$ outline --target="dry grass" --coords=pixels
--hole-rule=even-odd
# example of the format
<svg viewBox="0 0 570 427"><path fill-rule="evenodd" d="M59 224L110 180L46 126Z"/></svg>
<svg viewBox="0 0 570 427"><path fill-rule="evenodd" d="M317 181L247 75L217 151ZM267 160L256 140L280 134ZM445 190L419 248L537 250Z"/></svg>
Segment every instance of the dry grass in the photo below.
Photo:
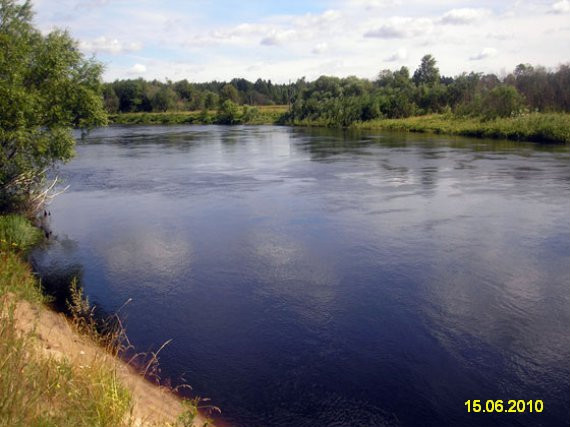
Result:
<svg viewBox="0 0 570 427"><path fill-rule="evenodd" d="M174 426L207 425L208 421L198 414L198 399L183 404L165 389L153 386L118 360L117 356L131 347L118 316L101 321L96 318L94 311L76 283L72 283L72 296L69 307L72 314L71 325L60 316L47 310L42 304L45 300L39 282L22 256L32 243L38 238L34 227L26 219L13 216L0 216L0 234L3 240L0 253L0 426L110 426L149 425ZM158 350L150 355L138 354L132 357L145 360L143 374L158 377ZM73 357L86 353L90 356Z"/></svg>

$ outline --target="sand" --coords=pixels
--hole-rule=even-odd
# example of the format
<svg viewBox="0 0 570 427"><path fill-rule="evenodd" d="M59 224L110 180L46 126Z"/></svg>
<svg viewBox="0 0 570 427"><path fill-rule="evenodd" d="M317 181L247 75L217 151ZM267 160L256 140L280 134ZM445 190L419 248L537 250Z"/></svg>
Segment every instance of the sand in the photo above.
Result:
<svg viewBox="0 0 570 427"><path fill-rule="evenodd" d="M144 378L132 367L108 353L87 337L78 333L64 316L41 306L36 306L24 301L17 302L15 314L16 326L21 332L31 332L37 337L40 350L48 355L58 358L66 357L72 364L80 365L88 365L95 360L104 360L117 369L117 373L123 385L131 391L133 399L132 425L138 427L174 425L178 416L184 410L181 399L168 389L152 383ZM202 426L207 420L199 414L194 421L193 426Z"/></svg>

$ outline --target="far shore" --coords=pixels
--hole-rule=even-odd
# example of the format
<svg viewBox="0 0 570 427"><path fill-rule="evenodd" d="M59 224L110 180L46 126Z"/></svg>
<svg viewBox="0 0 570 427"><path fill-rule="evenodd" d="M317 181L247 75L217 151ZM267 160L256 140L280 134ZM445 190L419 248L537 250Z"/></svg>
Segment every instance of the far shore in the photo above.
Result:
<svg viewBox="0 0 570 427"><path fill-rule="evenodd" d="M395 119L377 119L369 121L358 121L348 127L365 130L383 130L464 136L544 143L570 143L570 113L528 113L513 117L487 120L477 117L461 117L449 113L445 114L434 114ZM217 112L213 110L202 111L143 113L121 113L109 115L109 124L138 125L178 125L189 124L204 125L217 123ZM322 119L295 121L287 120L288 107L284 105L246 107L255 110L254 114L249 113L245 120L245 109L241 117L237 116L235 124L262 125L283 125L317 127L336 127Z"/></svg>

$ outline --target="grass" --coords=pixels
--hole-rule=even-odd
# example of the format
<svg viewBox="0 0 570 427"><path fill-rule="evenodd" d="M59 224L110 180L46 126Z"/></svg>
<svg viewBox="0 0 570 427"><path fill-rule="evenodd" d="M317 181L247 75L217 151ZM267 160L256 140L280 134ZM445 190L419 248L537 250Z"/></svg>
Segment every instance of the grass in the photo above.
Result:
<svg viewBox="0 0 570 427"><path fill-rule="evenodd" d="M427 133L468 136L472 137L502 139L548 143L570 143L570 113L530 113L511 118L499 118L491 120L485 120L479 117L458 117L452 114L436 114L397 119L379 119L354 123L351 127L355 128ZM110 115L110 123L120 124L210 124L215 122L217 112L213 110L205 113L199 111L181 112L147 113L125 113ZM283 118L288 109L285 105L249 107L257 111L253 114L249 114L247 120L238 119L238 123L243 124L261 125L266 124L283 124ZM330 125L326 119L298 120L290 124L296 126L303 126L326 127ZM243 118L243 108L241 112Z"/></svg>
<svg viewBox="0 0 570 427"><path fill-rule="evenodd" d="M41 233L25 218L15 215L0 215L0 309L0 427L17 426L45 427L58 426L119 426L127 426L133 423L133 399L131 393L118 379L116 362L111 358L98 356L86 366L73 363L66 358L56 358L43 352L33 332L23 332L17 327L15 314L17 305L24 299L37 308L46 301L39 282L24 257L33 244L41 240ZM116 356L121 349L118 344L124 335L124 330L119 323L109 322L106 336L98 332L92 308L82 294L76 283L72 283L72 295L70 306L73 315L72 322L77 330L105 348L112 356ZM177 425L190 426L197 415L197 399L186 403L184 412L179 416Z"/></svg>
<svg viewBox="0 0 570 427"><path fill-rule="evenodd" d="M124 426L132 406L130 392L118 382L116 370L103 361L93 363L88 366L75 366L66 359L56 359L42 354L32 333L22 333L17 329L14 314L17 301L26 300L34 304L40 304L46 300L42 293L40 284L22 255L41 239L41 232L23 217L16 215L0 216L0 319L0 426Z"/></svg>
<svg viewBox="0 0 570 427"><path fill-rule="evenodd" d="M27 219L19 215L12 214L10 215L4 215L0 216L0 250L6 250L10 249L25 252L41 240L42 234L40 230L32 225Z"/></svg>
<svg viewBox="0 0 570 427"><path fill-rule="evenodd" d="M95 361L89 365L83 366L72 365L66 358L58 359L44 355L37 347L32 334L20 334L15 325L14 313L15 305L5 296L0 303L0 426L126 426L132 402L130 392L119 383L115 370L110 368L104 361Z"/></svg>
<svg viewBox="0 0 570 427"><path fill-rule="evenodd" d="M109 123L116 124L134 124L157 125L205 124L211 124L215 122L217 112L213 110L203 112L199 111L176 112L140 113L122 113L109 115ZM257 125L278 123L281 117L287 110L287 106L279 105L272 105L268 106L264 106L248 107L255 110L254 114L249 114L247 120L240 120L240 124L253 124ZM240 113L243 117L244 111L243 107L240 107Z"/></svg>
<svg viewBox="0 0 570 427"><path fill-rule="evenodd" d="M570 143L570 114L564 113L532 113L510 118L499 118L491 120L484 120L474 117L457 117L451 114L438 114L398 119L384 119L356 123L354 127L362 129L376 129L411 132L422 132L440 134L469 136L483 138L490 138L551 143Z"/></svg>

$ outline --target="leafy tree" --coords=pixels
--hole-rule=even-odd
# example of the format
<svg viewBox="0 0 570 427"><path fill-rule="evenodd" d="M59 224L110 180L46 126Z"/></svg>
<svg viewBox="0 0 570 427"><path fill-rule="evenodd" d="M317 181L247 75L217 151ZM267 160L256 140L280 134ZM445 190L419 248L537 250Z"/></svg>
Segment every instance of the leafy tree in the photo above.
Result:
<svg viewBox="0 0 570 427"><path fill-rule="evenodd" d="M207 91L205 97L204 103L204 107L207 109L211 109L215 108L218 104L219 97L216 93L209 91Z"/></svg>
<svg viewBox="0 0 570 427"><path fill-rule="evenodd" d="M509 117L520 113L524 109L525 105L524 99L514 87L509 85L503 85L497 87L489 92L483 99L483 114L485 118L490 119L498 117Z"/></svg>
<svg viewBox="0 0 570 427"><path fill-rule="evenodd" d="M30 1L0 0L0 209L14 209L31 200L44 183L45 171L59 161L67 161L73 156L75 140L70 130L74 127L85 129L106 124L107 117L103 105L101 94L101 65L93 60L86 60L78 49L77 44L67 33L57 30L43 36L32 24L32 10Z"/></svg>
<svg viewBox="0 0 570 427"><path fill-rule="evenodd" d="M432 55L428 54L421 59L421 63L418 69L414 72L413 79L416 85L425 84L429 86L432 86L439 82L440 77L439 70L436 66L436 60Z"/></svg>
<svg viewBox="0 0 570 427"><path fill-rule="evenodd" d="M259 115L259 111L256 107L252 107L245 105L244 105L242 109L242 114L241 121L244 123L250 123L254 121Z"/></svg>
<svg viewBox="0 0 570 427"><path fill-rule="evenodd" d="M239 113L238 105L230 100L228 99L222 103L217 115L217 123L224 124L234 124L238 123Z"/></svg>
<svg viewBox="0 0 570 427"><path fill-rule="evenodd" d="M110 113L117 113L119 110L120 102L119 98L116 94L112 86L106 85L103 90L103 96L105 109Z"/></svg>
<svg viewBox="0 0 570 427"><path fill-rule="evenodd" d="M232 101L234 103L239 103L240 99L240 97L238 91L234 85L230 84L225 84L222 88L220 95L221 99L222 102L228 100Z"/></svg>
<svg viewBox="0 0 570 427"><path fill-rule="evenodd" d="M176 94L173 89L167 86L162 86L152 97L151 102L153 111L164 112L174 108L176 104Z"/></svg>

